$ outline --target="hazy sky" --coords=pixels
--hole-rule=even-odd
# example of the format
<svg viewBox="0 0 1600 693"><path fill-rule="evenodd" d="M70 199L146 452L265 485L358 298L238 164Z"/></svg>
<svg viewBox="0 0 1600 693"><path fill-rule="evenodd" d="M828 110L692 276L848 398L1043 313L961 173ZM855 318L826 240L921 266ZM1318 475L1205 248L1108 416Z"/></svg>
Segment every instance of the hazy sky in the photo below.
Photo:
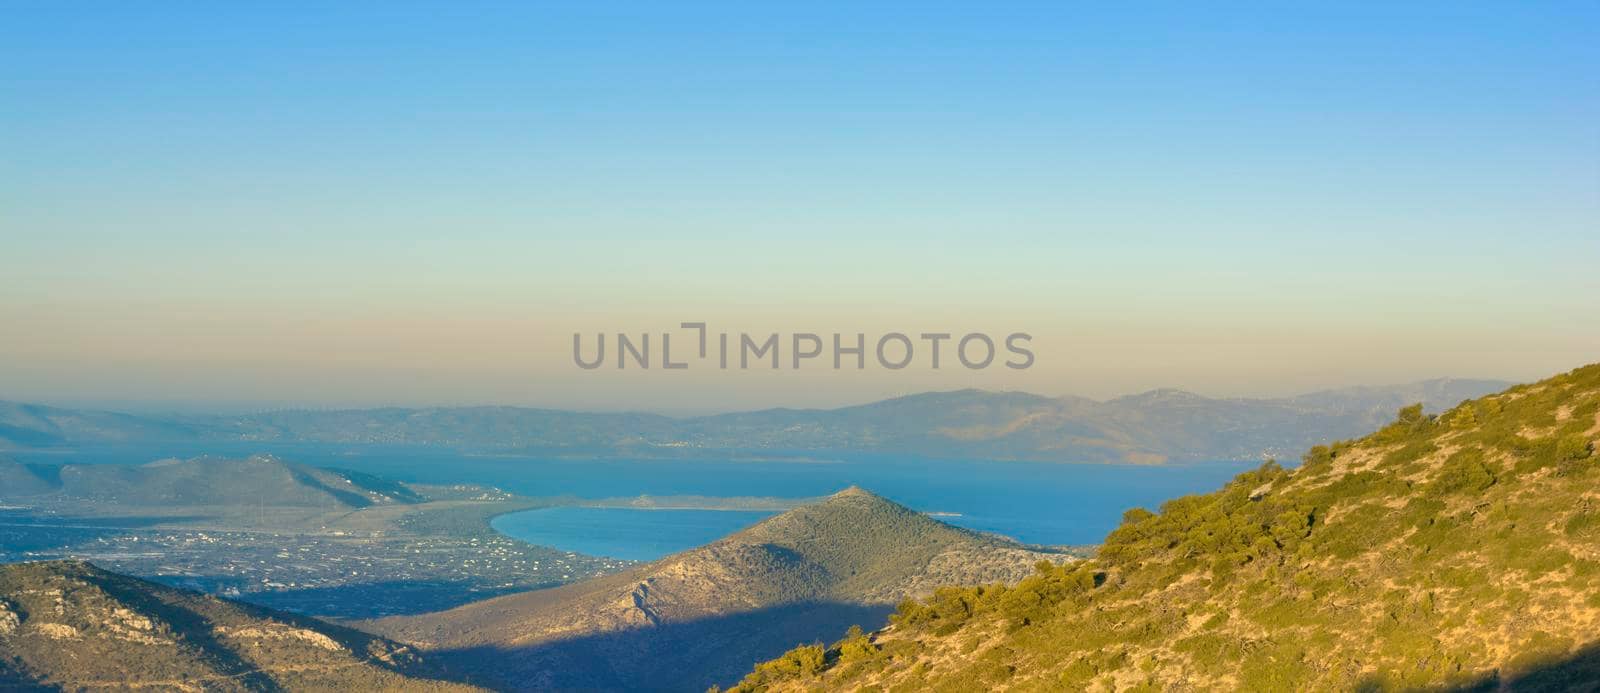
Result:
<svg viewBox="0 0 1600 693"><path fill-rule="evenodd" d="M1466 376L1534 379L1600 358L1600 3L1511 3L993 3L570 3L570 7L467 3L6 3L0 42L0 399L78 403L395 404L497 403L684 411L854 402L918 390L969 386L1105 396L1170 385L1216 395L1275 395L1337 385ZM573 332L660 331L694 319L734 332L1031 332L1034 368L765 372L577 370L570 356Z"/></svg>

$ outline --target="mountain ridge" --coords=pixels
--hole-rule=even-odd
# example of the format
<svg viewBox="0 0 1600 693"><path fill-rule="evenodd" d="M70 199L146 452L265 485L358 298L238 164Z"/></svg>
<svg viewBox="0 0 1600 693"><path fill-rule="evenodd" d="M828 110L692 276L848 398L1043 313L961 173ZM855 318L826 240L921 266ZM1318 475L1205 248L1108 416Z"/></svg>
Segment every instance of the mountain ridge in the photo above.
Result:
<svg viewBox="0 0 1600 693"><path fill-rule="evenodd" d="M952 579L1013 580L1027 574L1039 559L1067 559L1066 555L1038 553L1015 543L943 524L858 487L849 487L816 503L797 507L706 545L620 573L565 586L496 598L437 613L364 622L359 626L440 654L457 666L490 680L542 688L702 690L710 684L729 682L753 662L784 650L791 637L816 637L851 624L879 622L895 602Z"/></svg>
<svg viewBox="0 0 1600 693"><path fill-rule="evenodd" d="M362 473L289 462L268 454L257 454L241 460L206 455L185 460L165 459L139 465L77 464L57 465L25 464L0 456L0 499L38 499L71 500L141 506L187 506L268 505L283 507L351 509L381 504L421 502L421 496L405 486Z"/></svg>
<svg viewBox="0 0 1600 693"><path fill-rule="evenodd" d="M473 691L479 689L438 679L441 672L404 646L345 627L160 585L105 571L79 560L0 564L0 687L29 690L158 688L185 691L276 690L336 690Z"/></svg>
<svg viewBox="0 0 1600 693"><path fill-rule="evenodd" d="M958 458L1064 462L1147 463L1247 460L1295 454L1309 445L1351 436L1379 425L1388 411L1421 400L1431 412L1503 388L1507 383L1465 379L1440 379L1394 386L1331 390L1280 399L1212 398L1167 388L1101 401L1069 396L1055 398L1015 391L961 390L919 393L835 409L778 408L681 418L645 413L590 413L523 407L401 408L330 410L283 410L238 416L192 416L155 418L0 402L0 445L30 448L92 443L179 440L202 441L369 443L440 445L545 454L684 456L701 451L751 450L885 453Z"/></svg>

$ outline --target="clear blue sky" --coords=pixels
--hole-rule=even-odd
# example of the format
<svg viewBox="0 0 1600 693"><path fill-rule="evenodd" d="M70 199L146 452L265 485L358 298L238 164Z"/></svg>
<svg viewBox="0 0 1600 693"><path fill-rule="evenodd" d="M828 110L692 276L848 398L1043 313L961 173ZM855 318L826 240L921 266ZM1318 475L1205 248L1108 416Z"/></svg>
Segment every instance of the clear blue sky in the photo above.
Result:
<svg viewBox="0 0 1600 693"><path fill-rule="evenodd" d="M508 402L593 407L699 408L836 403L925 388L974 385L1105 396L1165 384L1216 394L1260 394L1447 375L1531 378L1600 358L1600 25L1600 2L1568 3L788 3L489 4L477 3L7 3L0 29L0 317L0 398L68 401L197 400L328 403ZM697 318L740 330L1027 329L1041 336L1041 363L1029 374L870 374L844 379L746 375L681 379L574 373L566 353L573 330L654 330Z"/></svg>

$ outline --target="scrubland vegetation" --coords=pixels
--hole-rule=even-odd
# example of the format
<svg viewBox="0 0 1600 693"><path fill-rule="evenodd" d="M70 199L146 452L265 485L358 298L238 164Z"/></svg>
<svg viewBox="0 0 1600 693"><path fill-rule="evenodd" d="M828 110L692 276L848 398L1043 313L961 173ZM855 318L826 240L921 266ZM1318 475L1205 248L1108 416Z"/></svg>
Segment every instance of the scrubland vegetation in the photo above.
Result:
<svg viewBox="0 0 1600 693"><path fill-rule="evenodd" d="M1155 511L1130 509L1094 560L1071 564L1040 563L1035 574L1015 584L940 588L930 599L903 602L886 630L870 635L853 632L830 646L806 645L758 666L735 689L747 692L771 689L980 690L1003 686L1023 689L1156 690L1177 682L1207 690L1383 690L1500 685L1555 688L1600 675L1592 643L1600 632L1600 475L1595 448L1600 432L1600 364L1462 404L1435 417L1412 405L1371 436L1310 449L1296 470L1268 462L1213 493L1172 499Z"/></svg>

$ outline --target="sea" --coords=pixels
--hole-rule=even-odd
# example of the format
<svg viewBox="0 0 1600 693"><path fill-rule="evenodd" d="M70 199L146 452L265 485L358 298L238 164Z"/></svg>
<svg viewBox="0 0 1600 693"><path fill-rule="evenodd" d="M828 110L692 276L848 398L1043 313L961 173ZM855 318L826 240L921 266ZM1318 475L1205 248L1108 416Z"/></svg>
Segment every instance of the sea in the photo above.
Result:
<svg viewBox="0 0 1600 693"><path fill-rule="evenodd" d="M1259 464L1233 461L1153 466L935 459L897 454L832 455L735 452L697 457L654 459L598 456L584 458L478 453L434 446L232 442L110 445L46 451L13 451L6 454L17 461L62 464L139 464L161 459L214 455L234 457L266 452L294 462L360 471L410 483L490 485L525 496L593 499L649 496L676 496L808 498L825 495L856 485L951 524L1041 545L1083 545L1099 543L1129 507L1157 508L1165 499L1216 490L1234 476ZM596 556L648 560L700 545L765 519L771 512L743 510L669 510L562 506L513 513L493 519L495 530L527 542Z"/></svg>

